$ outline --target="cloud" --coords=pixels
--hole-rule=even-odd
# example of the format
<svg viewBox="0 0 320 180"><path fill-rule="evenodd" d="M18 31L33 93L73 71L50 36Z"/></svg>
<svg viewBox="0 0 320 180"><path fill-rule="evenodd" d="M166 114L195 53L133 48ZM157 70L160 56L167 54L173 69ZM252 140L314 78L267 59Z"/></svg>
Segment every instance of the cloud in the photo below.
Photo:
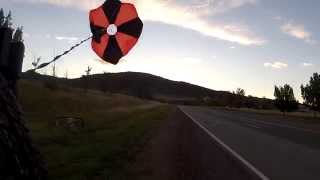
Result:
<svg viewBox="0 0 320 180"><path fill-rule="evenodd" d="M268 62L264 63L264 67L278 69L284 69L288 67L288 64L281 62L277 61L272 63Z"/></svg>
<svg viewBox="0 0 320 180"><path fill-rule="evenodd" d="M198 0L197 2L191 3L190 8L191 11L198 11L198 13L210 14L214 14L223 13L231 10L232 9L238 8L243 6L246 5L254 4L258 1L256 0Z"/></svg>
<svg viewBox="0 0 320 180"><path fill-rule="evenodd" d="M100 4L105 0L11 0L12 2L21 3L38 3L54 5L69 8L76 8L82 10L87 10L99 5Z"/></svg>
<svg viewBox="0 0 320 180"><path fill-rule="evenodd" d="M72 42L77 41L80 39L77 37L70 37L60 36L56 36L55 39L60 41L64 41L64 40L69 42L70 43L74 43Z"/></svg>
<svg viewBox="0 0 320 180"><path fill-rule="evenodd" d="M306 67L310 67L314 65L311 63L305 62L301 64L303 65L301 66Z"/></svg>
<svg viewBox="0 0 320 180"><path fill-rule="evenodd" d="M249 29L246 25L240 24L220 23L212 22L208 17L215 14L229 11L233 9L242 7L243 6L256 3L256 0L198 0L196 5L193 0L139 0L126 0L126 2L134 3L136 5L141 17L144 21L154 21L176 26L195 31L207 36L226 41L237 43L243 45L262 45L267 42L265 39L258 36ZM65 7L81 9L86 11L99 5L104 1L102 0L12 0L16 2L43 3Z"/></svg>
<svg viewBox="0 0 320 180"><path fill-rule="evenodd" d="M310 44L314 44L317 42L313 39L312 38L312 33L306 30L305 26L304 25L295 23L291 21L292 22L288 22L282 25L281 28L282 32L298 39L304 40L306 42Z"/></svg>

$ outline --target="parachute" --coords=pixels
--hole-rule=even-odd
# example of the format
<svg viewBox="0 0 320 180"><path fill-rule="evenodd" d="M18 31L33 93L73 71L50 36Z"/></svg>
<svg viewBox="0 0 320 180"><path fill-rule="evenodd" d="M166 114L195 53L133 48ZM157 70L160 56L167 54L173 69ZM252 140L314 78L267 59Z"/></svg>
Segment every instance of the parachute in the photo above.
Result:
<svg viewBox="0 0 320 180"><path fill-rule="evenodd" d="M143 27L143 23L139 17L136 9L133 4L127 3L123 3L119 0L106 0L101 6L95 9L91 10L89 15L91 32L92 32L92 36L89 37L76 44L67 50L60 54L56 56L50 61L41 64L34 68L28 71L35 71L43 68L60 59L71 52L76 48L83 44L91 39L91 43L93 51L103 60L116 65L120 60L124 56L128 54L130 50L134 47L138 40L141 35Z"/></svg>
<svg viewBox="0 0 320 180"><path fill-rule="evenodd" d="M101 58L105 61L113 64L117 64L122 57L128 54L130 50L134 47L142 33L143 25L133 4L127 3L123 3L119 0L106 0L101 6L95 9L91 10L89 15L91 32L93 33L91 45L94 52Z"/></svg>

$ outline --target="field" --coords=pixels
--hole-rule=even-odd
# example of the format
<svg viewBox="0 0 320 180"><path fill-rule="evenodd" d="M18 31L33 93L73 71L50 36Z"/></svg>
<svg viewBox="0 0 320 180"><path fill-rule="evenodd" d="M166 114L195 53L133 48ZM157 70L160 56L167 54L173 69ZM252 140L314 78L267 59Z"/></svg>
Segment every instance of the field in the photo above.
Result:
<svg viewBox="0 0 320 180"><path fill-rule="evenodd" d="M156 133L159 127L168 119L168 114L173 110L170 106L122 95L114 94L106 94L96 91L90 91L86 92L82 89L62 88L55 89L45 88L44 84L22 80L19 85L20 94L19 96L33 139L40 149L48 164L49 174L50 179L68 180L97 179L128 179L129 164L134 163L138 153L142 152L145 145ZM81 126L77 124L68 124L71 116L72 119L79 119Z"/></svg>

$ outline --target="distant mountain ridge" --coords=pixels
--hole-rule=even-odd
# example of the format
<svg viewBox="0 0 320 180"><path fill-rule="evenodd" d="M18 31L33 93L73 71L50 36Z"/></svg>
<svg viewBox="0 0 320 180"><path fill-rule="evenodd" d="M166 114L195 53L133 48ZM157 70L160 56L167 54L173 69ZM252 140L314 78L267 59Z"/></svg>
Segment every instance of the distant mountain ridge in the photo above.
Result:
<svg viewBox="0 0 320 180"><path fill-rule="evenodd" d="M243 97L224 91L217 91L206 88L188 83L169 80L161 77L145 73L132 72L114 73L97 74L74 79L57 78L50 76L43 75L36 73L28 72L22 74L22 79L31 80L35 80L45 82L55 82L60 85L68 86L72 87L93 89L113 93L120 93L147 99L157 100L163 102L179 104L202 105L230 106L231 107L243 107L267 109L272 109L274 108L272 100L253 97Z"/></svg>

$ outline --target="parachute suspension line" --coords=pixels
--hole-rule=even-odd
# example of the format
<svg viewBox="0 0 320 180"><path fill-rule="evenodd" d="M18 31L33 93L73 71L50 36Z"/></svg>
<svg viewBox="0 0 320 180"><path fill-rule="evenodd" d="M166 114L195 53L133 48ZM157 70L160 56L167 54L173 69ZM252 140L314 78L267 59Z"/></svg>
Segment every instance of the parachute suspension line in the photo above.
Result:
<svg viewBox="0 0 320 180"><path fill-rule="evenodd" d="M35 71L43 68L51 64L51 63L55 62L63 56L67 55L69 53L74 50L74 49L78 47L84 43L92 38L92 36L89 37L83 40L77 44L76 44L73 46L68 50L59 55L55 56L51 61L44 63L41 64L35 68L30 70L31 71Z"/></svg>

